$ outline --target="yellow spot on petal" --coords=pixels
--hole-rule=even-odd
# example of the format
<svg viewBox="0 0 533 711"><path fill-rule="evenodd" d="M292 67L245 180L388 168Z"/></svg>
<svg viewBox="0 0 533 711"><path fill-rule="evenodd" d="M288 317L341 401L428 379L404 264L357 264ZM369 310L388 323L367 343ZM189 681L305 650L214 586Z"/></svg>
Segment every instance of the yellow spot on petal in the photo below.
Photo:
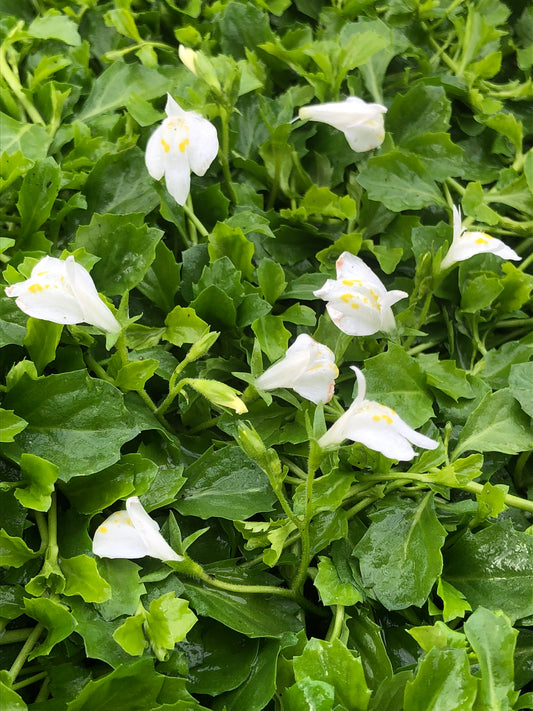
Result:
<svg viewBox="0 0 533 711"><path fill-rule="evenodd" d="M37 276L42 276L46 274L47 273L46 271L42 271L42 272L37 273Z"/></svg>
<svg viewBox="0 0 533 711"><path fill-rule="evenodd" d="M349 293L345 293L340 296L340 298L344 303L348 303L350 300L354 298L353 294Z"/></svg>
<svg viewBox="0 0 533 711"><path fill-rule="evenodd" d="M178 145L180 152L184 153L186 149L186 148L189 144L189 139L187 138L182 141Z"/></svg>
<svg viewBox="0 0 533 711"><path fill-rule="evenodd" d="M476 239L476 244L488 244L488 240L480 237L481 238Z"/></svg>
<svg viewBox="0 0 533 711"><path fill-rule="evenodd" d="M28 291L29 291L34 294L42 291L43 289L43 287L39 284L32 284L32 285L28 287Z"/></svg>
<svg viewBox="0 0 533 711"><path fill-rule="evenodd" d="M376 415L376 414L372 416L372 419L375 421L380 421L381 418L380 415Z"/></svg>
<svg viewBox="0 0 533 711"><path fill-rule="evenodd" d="M359 280L356 279L352 280L342 280L342 284L346 285L347 286L360 285L363 283Z"/></svg>
<svg viewBox="0 0 533 711"><path fill-rule="evenodd" d="M163 146L165 153L168 153L170 150L170 146L162 137L161 141L161 145Z"/></svg>
<svg viewBox="0 0 533 711"><path fill-rule="evenodd" d="M383 415L382 418L383 419L388 423L386 424L393 424L393 422L392 418L387 415Z"/></svg>
<svg viewBox="0 0 533 711"><path fill-rule="evenodd" d="M125 521L126 524L128 525L132 525L131 519L128 516Z"/></svg>
<svg viewBox="0 0 533 711"><path fill-rule="evenodd" d="M353 303L352 302L351 307L355 309L359 309L360 307L358 303Z"/></svg>
<svg viewBox="0 0 533 711"><path fill-rule="evenodd" d="M49 289L50 288L50 284L46 284L45 287L45 289Z"/></svg>
<svg viewBox="0 0 533 711"><path fill-rule="evenodd" d="M107 527L102 525L102 526L99 527L98 530L100 533L105 534L108 532L108 528Z"/></svg>

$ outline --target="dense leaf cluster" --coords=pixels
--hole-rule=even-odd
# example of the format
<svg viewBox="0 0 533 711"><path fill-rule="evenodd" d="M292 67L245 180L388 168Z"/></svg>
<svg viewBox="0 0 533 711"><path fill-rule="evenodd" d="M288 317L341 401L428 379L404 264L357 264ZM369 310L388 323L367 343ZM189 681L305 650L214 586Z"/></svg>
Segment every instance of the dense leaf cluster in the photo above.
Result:
<svg viewBox="0 0 533 711"><path fill-rule="evenodd" d="M94 711L105 708L146 711L339 711L518 710L532 707L533 540L531 530L533 379L532 294L533 161L531 117L532 10L517 0L391 0L382 3L365 0L115 0L111 2L0 0L1 137L0 257L4 266L0 311L0 565L0 690L8 711ZM75 257L88 271L125 330L115 342L87 324L66 327L27 317L2 289L25 278L44 255ZM143 149L163 113L167 93L216 124L221 151L204 178L193 176L190 200L181 208L146 171ZM313 293L335 274L335 260L344 250L361 256L391 288L408 291L409 299L395 306L397 328L394 334L352 338L338 331ZM357 443L321 455L315 442L354 398L351 363L364 370L369 398L394 408L408 424L440 442L440 447L401 465ZM252 382L302 332L333 349L340 372L333 401L318 407L287 390L259 395ZM98 524L135 494L174 548L202 567L94 557L90 541ZM321 123L293 121L304 104L341 100L350 94L387 105L385 143L375 151L355 155L341 132ZM451 206L460 202L467 226L484 229L513 247L523 259L513 265L490 254L477 255L443 275L438 266L451 241ZM178 60L179 43L197 51L196 76ZM234 393L241 391L248 412L239 415Z"/></svg>

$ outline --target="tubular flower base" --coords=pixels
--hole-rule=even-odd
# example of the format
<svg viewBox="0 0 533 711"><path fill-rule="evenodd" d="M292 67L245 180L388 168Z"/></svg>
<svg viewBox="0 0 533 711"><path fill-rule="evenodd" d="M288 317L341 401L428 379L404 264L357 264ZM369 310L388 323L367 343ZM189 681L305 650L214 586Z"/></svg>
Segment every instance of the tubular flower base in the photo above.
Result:
<svg viewBox="0 0 533 711"><path fill-rule="evenodd" d="M97 327L106 332L115 333L120 332L120 325L98 294L93 281L88 271L70 256L63 260L47 256L40 260L33 269L29 279L9 286L5 291L7 297L16 297L16 304L25 313L31 317L60 324L73 324L86 323Z"/></svg>
<svg viewBox="0 0 533 711"><path fill-rule="evenodd" d="M368 336L380 331L388 332L394 329L395 323L391 305L408 296L406 292L397 290L387 291L383 283L361 259L348 252L343 252L336 262L337 280L327 280L322 288L314 292L314 295L327 301L327 309L331 318L340 330L350 335L361 336Z"/></svg>
<svg viewBox="0 0 533 711"><path fill-rule="evenodd" d="M467 259L474 255L484 253L492 253L506 260L520 260L521 258L515 251L500 240L482 232L477 231L473 232L467 231L462 226L461 212L459 208L453 205L453 238L452 243L447 253L441 263L441 269L447 269L459 262Z"/></svg>
<svg viewBox="0 0 533 711"><path fill-rule="evenodd" d="M99 557L133 559L149 556L165 561L169 560L182 561L183 557L176 553L160 534L157 522L152 519L141 504L137 496L126 499L126 511L118 511L109 516L96 530L93 541L93 553Z"/></svg>
<svg viewBox="0 0 533 711"><path fill-rule="evenodd" d="M167 117L151 136L146 147L145 161L148 171L153 178L159 180L165 175L167 189L178 204L184 205L190 190L190 175L191 169L197 176L203 176L217 155L219 145L216 129L209 121L193 111L184 111L168 93L166 109Z"/></svg>
<svg viewBox="0 0 533 711"><path fill-rule="evenodd" d="M285 387L291 388L303 397L315 403L327 403L333 395L334 389L334 381L338 374L338 369L334 362L334 354L328 347L316 341L306 334L300 334L288 349L283 359L266 370L255 382L256 387L261 390L271 390L276 388Z"/></svg>
<svg viewBox="0 0 533 711"><path fill-rule="evenodd" d="M349 408L330 428L317 442L323 448L328 448L339 445L346 439L363 444L370 449L377 451L391 459L401 461L411 460L416 454L410 443L426 449L437 449L438 443L430 438L417 432L406 424L395 411L384 405L365 399L366 389L366 381L363 374L358 368L351 366L356 374L358 385L358 393L356 398Z"/></svg>
<svg viewBox="0 0 533 711"><path fill-rule="evenodd" d="M299 118L312 120L326 123L343 132L351 148L356 152L365 152L378 147L382 144L385 136L383 115L388 109L383 105L372 103L368 103L357 97L348 97L345 101L315 105L305 106L299 109Z"/></svg>

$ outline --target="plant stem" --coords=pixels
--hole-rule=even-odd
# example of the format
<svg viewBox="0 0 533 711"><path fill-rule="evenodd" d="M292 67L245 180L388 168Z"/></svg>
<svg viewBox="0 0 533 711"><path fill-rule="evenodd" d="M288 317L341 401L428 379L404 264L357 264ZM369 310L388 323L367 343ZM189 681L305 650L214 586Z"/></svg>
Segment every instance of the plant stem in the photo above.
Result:
<svg viewBox="0 0 533 711"><path fill-rule="evenodd" d="M38 623L33 629L17 656L8 672L10 675L13 682L14 682L24 665L28 657L44 629L44 625Z"/></svg>
<svg viewBox="0 0 533 711"><path fill-rule="evenodd" d="M43 671L38 673L23 680L15 684L13 684L12 689L16 691L17 690L23 688L32 684L38 681L47 677L47 672Z"/></svg>
<svg viewBox="0 0 533 711"><path fill-rule="evenodd" d="M3 634L0 638L0 645L5 645L25 641L30 635L34 628L21 628L13 630L9 630L3 633Z"/></svg>
<svg viewBox="0 0 533 711"><path fill-rule="evenodd" d="M533 513L533 502L511 494L505 494L504 500L507 505L532 513ZM470 493L477 494L482 492L483 486L477 482L469 482L466 484L461 486L455 487L461 489Z"/></svg>
<svg viewBox="0 0 533 711"><path fill-rule="evenodd" d="M236 196L233 188L229 163L229 114L227 109L223 108L220 113L222 128L222 134L221 149L219 152L219 158L222 165L223 173L230 199L235 205L237 201Z"/></svg>
<svg viewBox="0 0 533 711"><path fill-rule="evenodd" d="M0 73L3 77L33 122L45 127L45 122L33 104L28 99L24 93L19 80L11 68L6 58L3 45L0 49ZM23 25L22 21L15 29Z"/></svg>
<svg viewBox="0 0 533 711"><path fill-rule="evenodd" d="M344 605L336 605L335 610L335 615L333 620L333 624L328 633L326 638L329 643L339 638L344 620Z"/></svg>
<svg viewBox="0 0 533 711"><path fill-rule="evenodd" d="M208 230L205 227L195 214L192 203L192 200L189 194L187 201L183 206L183 209L195 229L199 232L202 237L207 238L209 234ZM192 233L190 233L192 245L196 245L198 242L196 232Z"/></svg>
<svg viewBox="0 0 533 711"><path fill-rule="evenodd" d="M309 526L313 513L313 494L314 476L318 466L320 455L320 450L314 441L310 441L310 454L309 455L306 488L306 492L305 511L303 523L300 528L302 546L300 564L295 578L292 585L292 589L297 593L301 592L307 576L308 568L311 559L310 548L310 537Z"/></svg>

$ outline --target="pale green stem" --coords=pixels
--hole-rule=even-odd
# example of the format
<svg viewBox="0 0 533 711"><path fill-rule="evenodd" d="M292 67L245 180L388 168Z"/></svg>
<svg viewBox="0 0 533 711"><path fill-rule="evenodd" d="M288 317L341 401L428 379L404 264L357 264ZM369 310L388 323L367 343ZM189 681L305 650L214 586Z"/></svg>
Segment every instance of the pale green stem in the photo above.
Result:
<svg viewBox="0 0 533 711"><path fill-rule="evenodd" d="M32 119L33 123L45 126L45 122L35 107L27 98L22 89L22 87L19 81L9 65L5 56L5 51L4 47L0 47L0 73L24 108L30 118Z"/></svg>
<svg viewBox="0 0 533 711"><path fill-rule="evenodd" d="M315 456L313 452L314 443L311 443L311 451L309 456L306 486L306 492L305 511L303 523L300 528L302 546L300 564L295 578L292 585L292 589L297 593L301 592L307 576L308 568L311 559L310 550L310 538L309 525L312 517L313 507L313 493L314 477L317 467L315 464Z"/></svg>
<svg viewBox="0 0 533 711"><path fill-rule="evenodd" d="M222 134L221 149L219 152L219 156L222 166L224 176L226 183L230 199L235 205L237 201L235 193L233 188L229 163L229 114L226 109L222 109L220 114L222 127Z"/></svg>
<svg viewBox="0 0 533 711"><path fill-rule="evenodd" d="M30 685L47 677L47 672L43 671L38 673L23 680L17 683L13 684L12 689L15 691Z"/></svg>
<svg viewBox="0 0 533 711"><path fill-rule="evenodd" d="M326 640L329 642L331 642L339 638L342 630L342 626L344 621L344 605L335 605L335 614L332 626L328 632Z"/></svg>
<svg viewBox="0 0 533 711"><path fill-rule="evenodd" d="M16 643L25 641L29 636L32 632L34 628L21 628L13 630L9 630L3 633L3 634L0 638L0 645L4 645Z"/></svg>
<svg viewBox="0 0 533 711"><path fill-rule="evenodd" d="M22 669L28 657L38 640L42 632L46 628L39 622L33 629L17 656L8 672L11 677L13 683Z"/></svg>

